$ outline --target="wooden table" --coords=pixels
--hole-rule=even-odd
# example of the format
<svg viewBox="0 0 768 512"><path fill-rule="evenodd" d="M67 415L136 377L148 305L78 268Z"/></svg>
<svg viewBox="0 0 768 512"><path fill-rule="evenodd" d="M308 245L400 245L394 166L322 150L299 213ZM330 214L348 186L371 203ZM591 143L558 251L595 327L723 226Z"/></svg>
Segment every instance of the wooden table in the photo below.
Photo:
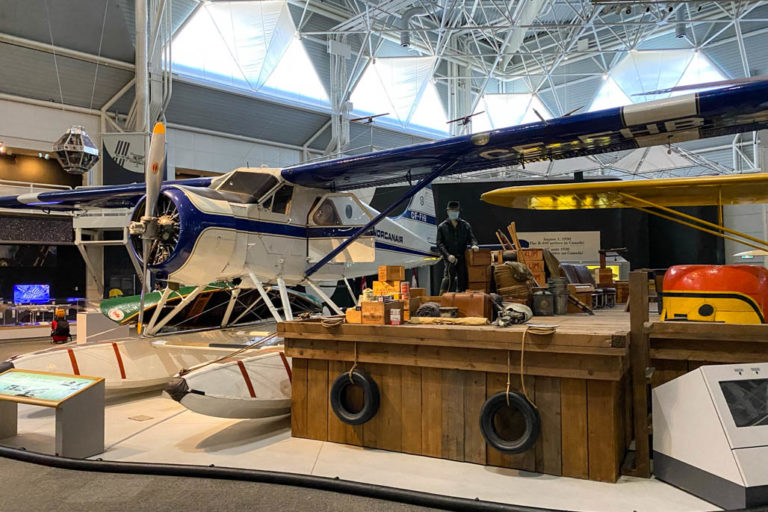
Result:
<svg viewBox="0 0 768 512"><path fill-rule="evenodd" d="M628 333L624 324L605 318L573 316L546 317L537 321L560 324L554 335L526 335L524 371L527 392L539 409L543 428L535 447L518 455L503 454L486 445L478 424L481 407L486 398L505 389L509 359L512 391L521 389L520 362L524 325L509 328L423 325L379 326L348 324L327 328L316 322L286 322L278 324L278 333L285 338L286 354L293 358L292 432L295 436L558 475L613 482L617 479L630 434L626 391L628 387ZM354 427L340 422L329 407L328 390L338 375L350 368L357 352L357 363L377 381L382 399L378 414L366 424Z"/></svg>

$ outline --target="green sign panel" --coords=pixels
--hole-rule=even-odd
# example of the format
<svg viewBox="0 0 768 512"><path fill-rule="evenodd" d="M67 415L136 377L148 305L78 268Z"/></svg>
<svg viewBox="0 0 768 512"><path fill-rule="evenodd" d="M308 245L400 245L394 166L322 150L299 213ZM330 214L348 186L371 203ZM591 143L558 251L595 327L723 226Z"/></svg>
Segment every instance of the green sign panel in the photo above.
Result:
<svg viewBox="0 0 768 512"><path fill-rule="evenodd" d="M61 401L92 385L96 380L85 377L61 375L34 372L16 371L11 370L0 375L0 395L5 395L57 402Z"/></svg>

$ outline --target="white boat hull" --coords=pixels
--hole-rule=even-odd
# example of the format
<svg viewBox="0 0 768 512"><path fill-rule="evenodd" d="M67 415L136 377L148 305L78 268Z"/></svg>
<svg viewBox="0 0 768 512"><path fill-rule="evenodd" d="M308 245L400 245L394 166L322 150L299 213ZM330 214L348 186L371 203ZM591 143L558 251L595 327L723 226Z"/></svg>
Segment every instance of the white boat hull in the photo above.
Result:
<svg viewBox="0 0 768 512"><path fill-rule="evenodd" d="M231 354L238 347L212 346L205 342L207 333L195 333L193 340L202 337L204 341L186 345L170 339L147 339L143 338L79 345L71 343L13 357L0 365L22 369L104 377L107 396L111 397L162 388L182 370ZM225 340L220 337L223 333L219 331L219 340L229 341L234 334L229 332ZM247 332L238 332L241 340L247 339ZM255 353L249 350L243 353L241 357Z"/></svg>
<svg viewBox="0 0 768 512"><path fill-rule="evenodd" d="M291 401L290 360L282 355L282 347L272 347L261 350L258 354L238 360L233 360L212 364L178 377L166 388L166 392L173 398L192 411L211 416L230 418L263 418L289 414Z"/></svg>

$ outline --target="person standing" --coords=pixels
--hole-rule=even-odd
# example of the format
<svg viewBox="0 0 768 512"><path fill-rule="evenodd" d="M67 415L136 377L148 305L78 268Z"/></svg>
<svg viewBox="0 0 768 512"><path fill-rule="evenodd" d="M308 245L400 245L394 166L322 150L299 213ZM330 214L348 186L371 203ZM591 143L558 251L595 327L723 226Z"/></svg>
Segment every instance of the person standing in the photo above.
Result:
<svg viewBox="0 0 768 512"><path fill-rule="evenodd" d="M446 210L448 218L438 226L436 243L439 251L444 259L445 267L443 279L440 288L440 294L447 292L462 292L466 290L468 285L468 275L465 256L465 251L469 245L474 252L479 250L478 243L469 223L460 217L460 205L458 201L449 201Z"/></svg>

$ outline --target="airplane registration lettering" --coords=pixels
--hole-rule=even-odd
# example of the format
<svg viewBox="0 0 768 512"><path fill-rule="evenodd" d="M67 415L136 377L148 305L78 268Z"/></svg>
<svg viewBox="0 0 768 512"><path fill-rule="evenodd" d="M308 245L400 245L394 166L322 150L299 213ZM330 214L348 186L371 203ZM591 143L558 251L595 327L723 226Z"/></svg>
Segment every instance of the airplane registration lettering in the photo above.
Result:
<svg viewBox="0 0 768 512"><path fill-rule="evenodd" d="M428 222L428 217L425 213L414 211L410 211L409 214L411 219L416 220L422 222Z"/></svg>

